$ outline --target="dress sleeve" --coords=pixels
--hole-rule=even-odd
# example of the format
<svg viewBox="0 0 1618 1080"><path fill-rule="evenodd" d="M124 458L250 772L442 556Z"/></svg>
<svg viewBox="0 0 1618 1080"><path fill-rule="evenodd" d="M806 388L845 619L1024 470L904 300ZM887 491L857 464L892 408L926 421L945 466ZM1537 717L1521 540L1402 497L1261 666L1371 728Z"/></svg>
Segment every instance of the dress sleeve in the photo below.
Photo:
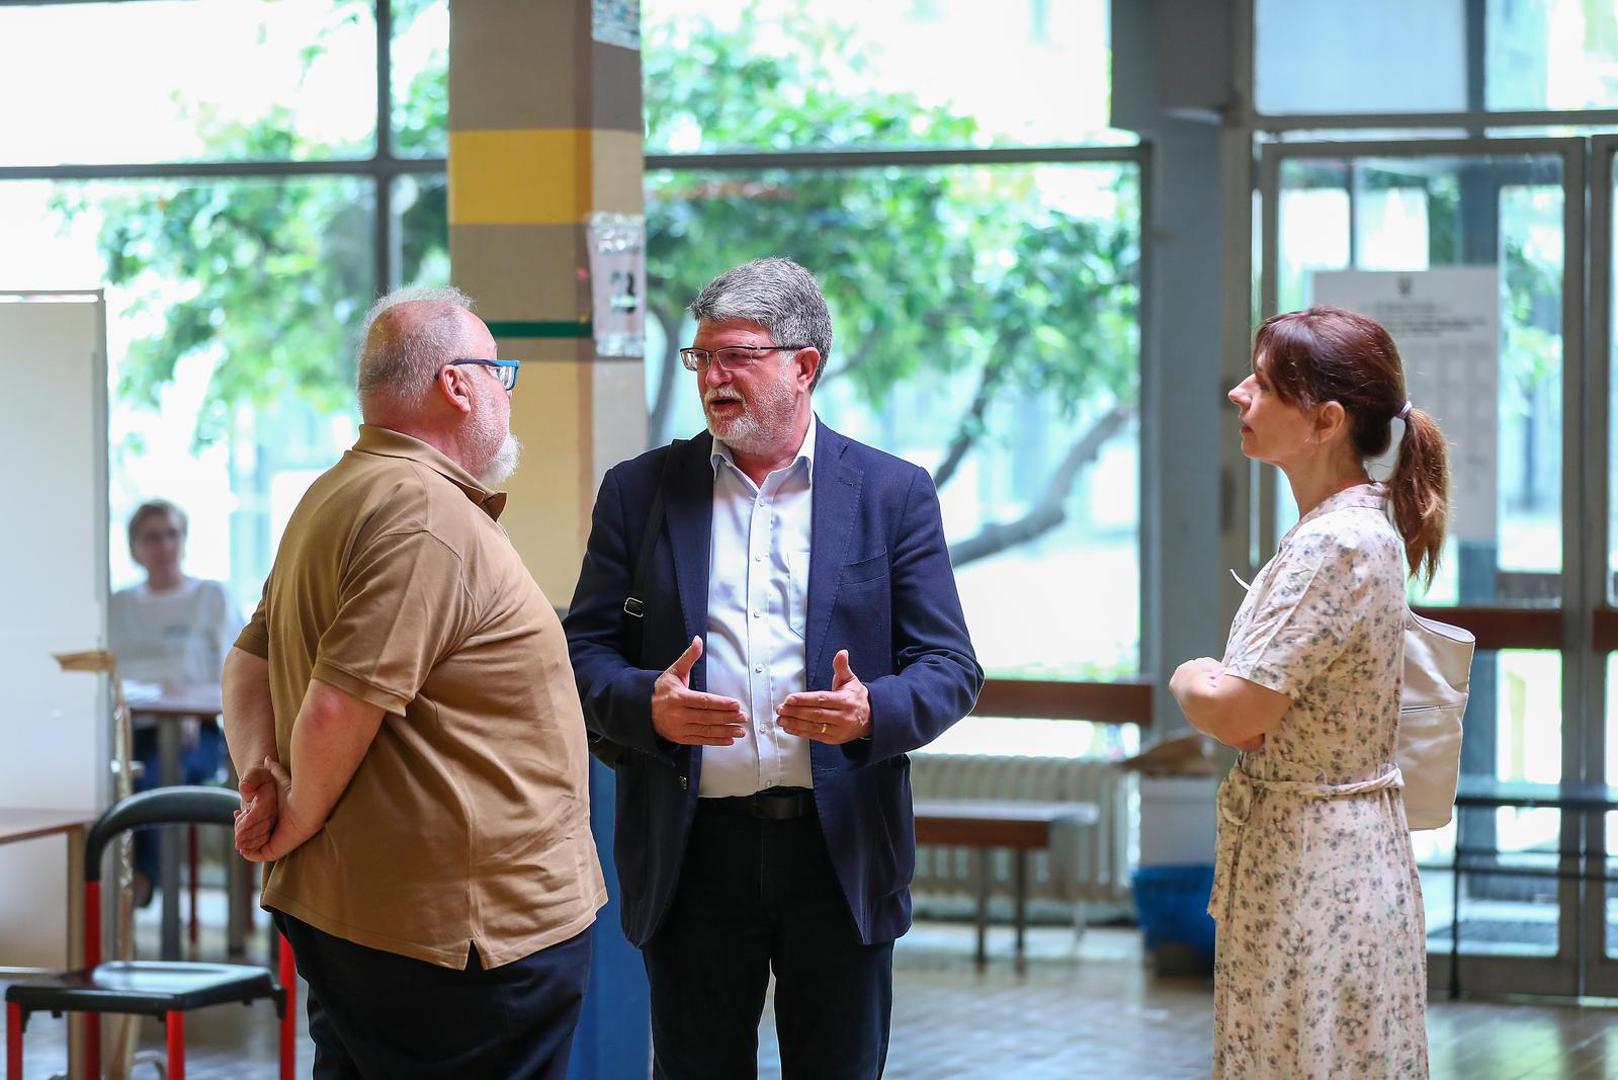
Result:
<svg viewBox="0 0 1618 1080"><path fill-rule="evenodd" d="M1366 606L1373 568L1351 541L1323 532L1295 535L1274 561L1267 588L1240 639L1233 644L1225 672L1296 699L1306 686L1330 666L1343 652Z"/></svg>

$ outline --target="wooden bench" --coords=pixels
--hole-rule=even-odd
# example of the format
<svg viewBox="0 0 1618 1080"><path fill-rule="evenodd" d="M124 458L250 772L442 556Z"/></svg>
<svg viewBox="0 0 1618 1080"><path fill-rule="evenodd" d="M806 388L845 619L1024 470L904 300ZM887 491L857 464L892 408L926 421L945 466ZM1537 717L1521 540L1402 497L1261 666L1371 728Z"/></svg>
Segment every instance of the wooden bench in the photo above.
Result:
<svg viewBox="0 0 1618 1080"><path fill-rule="evenodd" d="M1093 826L1101 817L1098 805L1087 802L1040 802L1036 801L927 799L914 803L916 843L974 847L978 888L976 918L976 963L981 969L986 963L986 938L990 877L988 849L1009 848L1014 854L1015 914L1015 964L1020 972L1024 967L1029 852L1050 849L1053 826L1060 821Z"/></svg>

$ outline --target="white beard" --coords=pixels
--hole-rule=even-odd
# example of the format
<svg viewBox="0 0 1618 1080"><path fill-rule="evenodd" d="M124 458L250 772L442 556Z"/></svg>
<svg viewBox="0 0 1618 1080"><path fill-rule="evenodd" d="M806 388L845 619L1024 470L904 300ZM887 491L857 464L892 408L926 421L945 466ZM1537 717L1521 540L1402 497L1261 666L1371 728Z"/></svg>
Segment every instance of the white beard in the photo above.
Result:
<svg viewBox="0 0 1618 1080"><path fill-rule="evenodd" d="M495 487L505 482L516 470L519 463L521 448L521 442L508 431L498 449L479 477L480 482L489 487Z"/></svg>
<svg viewBox="0 0 1618 1080"><path fill-rule="evenodd" d="M792 387L784 382L762 384L754 393L752 402L742 398L742 412L727 420L717 420L705 411L709 433L718 441L736 451L747 453L764 453L777 441L780 432L790 428L796 401Z"/></svg>

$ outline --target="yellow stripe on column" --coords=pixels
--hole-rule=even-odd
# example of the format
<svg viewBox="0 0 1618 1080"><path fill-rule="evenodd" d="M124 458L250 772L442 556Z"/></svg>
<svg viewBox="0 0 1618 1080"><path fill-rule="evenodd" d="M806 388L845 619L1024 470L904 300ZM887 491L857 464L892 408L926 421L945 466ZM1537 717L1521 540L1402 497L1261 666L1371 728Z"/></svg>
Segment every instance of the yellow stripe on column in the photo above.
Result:
<svg viewBox="0 0 1618 1080"><path fill-rule="evenodd" d="M450 132L448 166L450 224L553 224L578 223L591 209L592 131L588 129L544 129L540 130L475 130Z"/></svg>

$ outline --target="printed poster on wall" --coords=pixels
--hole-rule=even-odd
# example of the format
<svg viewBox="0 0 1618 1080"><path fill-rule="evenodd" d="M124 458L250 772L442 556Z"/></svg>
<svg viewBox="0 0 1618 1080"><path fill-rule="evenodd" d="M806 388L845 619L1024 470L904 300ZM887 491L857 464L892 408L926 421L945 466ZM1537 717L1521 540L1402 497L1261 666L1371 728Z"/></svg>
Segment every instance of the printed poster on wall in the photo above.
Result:
<svg viewBox="0 0 1618 1080"><path fill-rule="evenodd" d="M1498 273L1495 267L1452 267L1413 271L1325 271L1313 273L1313 302L1331 304L1365 314L1381 323L1391 333L1404 364L1408 398L1437 419L1451 447L1451 535L1462 540L1494 541L1497 535L1500 334ZM1395 456L1391 451L1375 475L1386 476ZM1402 432L1395 424L1395 441Z"/></svg>
<svg viewBox="0 0 1618 1080"><path fill-rule="evenodd" d="M592 299L592 316L596 354L605 357L640 357L644 355L645 291L645 225L642 216L597 212L589 216L587 236Z"/></svg>

